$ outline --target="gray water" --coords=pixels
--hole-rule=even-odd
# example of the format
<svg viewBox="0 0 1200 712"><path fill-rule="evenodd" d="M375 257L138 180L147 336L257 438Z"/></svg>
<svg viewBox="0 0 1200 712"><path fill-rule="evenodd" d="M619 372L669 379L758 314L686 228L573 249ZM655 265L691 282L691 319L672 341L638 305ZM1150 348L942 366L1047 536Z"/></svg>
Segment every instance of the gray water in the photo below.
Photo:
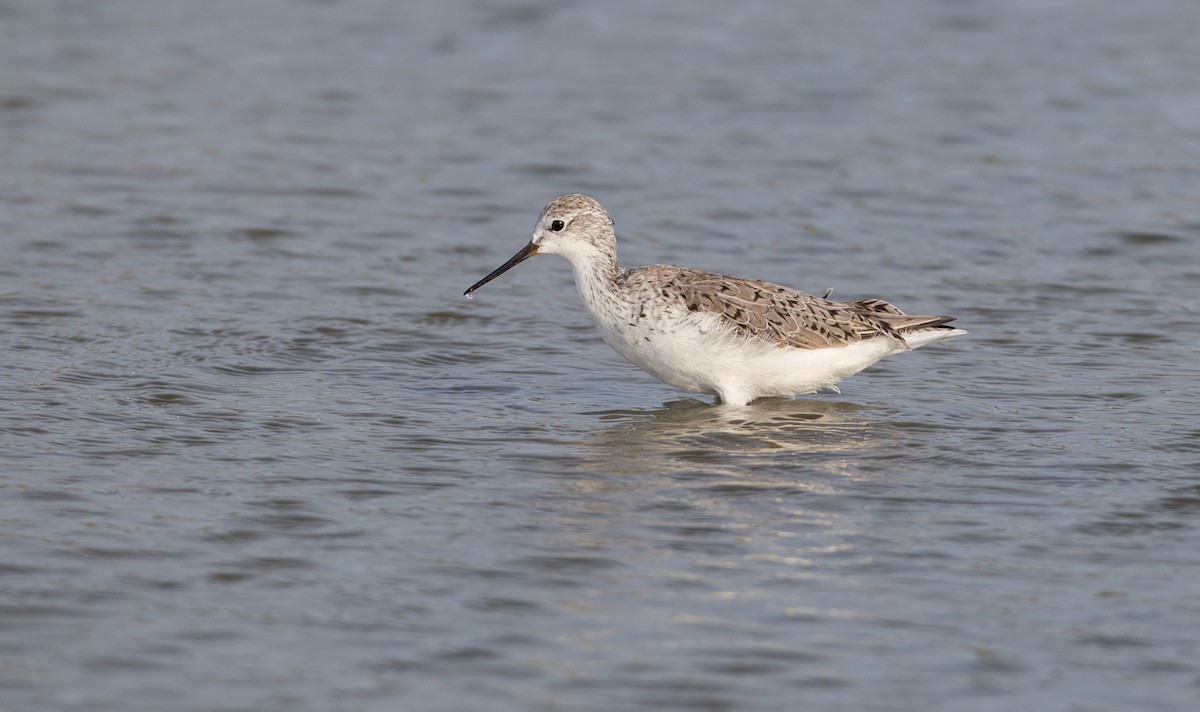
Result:
<svg viewBox="0 0 1200 712"><path fill-rule="evenodd" d="M1187 0L679 2L206 2L0 0L0 465L0 709L23 710L856 710L1196 710L1200 698L1200 4ZM955 314L971 335L889 360L843 383L843 393L725 410L656 382L612 353L595 335L561 259L536 258L465 300L460 292L523 246L545 201L576 190L596 195L616 218L625 265L668 262L762 278L845 299L881 295L912 311Z"/></svg>

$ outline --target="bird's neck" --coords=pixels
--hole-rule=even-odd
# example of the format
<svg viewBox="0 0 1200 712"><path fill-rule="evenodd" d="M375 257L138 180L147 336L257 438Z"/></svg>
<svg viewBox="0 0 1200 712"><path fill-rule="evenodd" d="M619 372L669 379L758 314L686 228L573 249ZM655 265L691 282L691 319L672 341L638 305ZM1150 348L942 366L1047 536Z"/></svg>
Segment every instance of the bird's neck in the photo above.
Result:
<svg viewBox="0 0 1200 712"><path fill-rule="evenodd" d="M572 260L572 267L577 288L585 303L591 308L601 307L612 300L615 284L620 272L615 255L598 255L586 260Z"/></svg>

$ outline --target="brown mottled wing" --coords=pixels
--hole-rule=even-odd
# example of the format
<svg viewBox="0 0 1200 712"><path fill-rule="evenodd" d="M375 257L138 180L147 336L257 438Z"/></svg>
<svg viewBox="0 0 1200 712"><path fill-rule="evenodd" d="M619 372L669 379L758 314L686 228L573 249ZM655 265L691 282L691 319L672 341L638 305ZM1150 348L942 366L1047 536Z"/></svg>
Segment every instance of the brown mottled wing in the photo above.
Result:
<svg viewBox="0 0 1200 712"><path fill-rule="evenodd" d="M779 345L806 349L844 346L879 335L887 335L904 342L900 329L908 328L907 319L926 320L930 317L909 317L894 306L880 300L867 300L851 303L834 302L770 283L680 268L669 268L675 273L667 275L665 266L655 266L664 296L677 296L689 311L713 313L724 317L739 334L761 338Z"/></svg>

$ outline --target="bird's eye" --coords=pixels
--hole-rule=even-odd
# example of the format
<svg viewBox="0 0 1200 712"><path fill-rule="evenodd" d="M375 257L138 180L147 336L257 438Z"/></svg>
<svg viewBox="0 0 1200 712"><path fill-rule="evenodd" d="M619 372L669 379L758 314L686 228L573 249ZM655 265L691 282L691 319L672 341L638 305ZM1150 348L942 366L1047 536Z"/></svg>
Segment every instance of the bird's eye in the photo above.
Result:
<svg viewBox="0 0 1200 712"><path fill-rule="evenodd" d="M564 221L555 219L551 222L549 230L556 232L563 230L565 226Z"/></svg>

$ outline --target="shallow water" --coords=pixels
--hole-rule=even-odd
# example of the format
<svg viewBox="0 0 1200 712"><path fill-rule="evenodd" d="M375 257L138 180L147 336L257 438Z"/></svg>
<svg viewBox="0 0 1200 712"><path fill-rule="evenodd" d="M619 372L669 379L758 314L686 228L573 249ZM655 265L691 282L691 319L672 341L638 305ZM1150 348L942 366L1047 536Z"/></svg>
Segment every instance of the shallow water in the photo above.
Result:
<svg viewBox="0 0 1200 712"><path fill-rule="evenodd" d="M384 2L0 3L0 312L5 348L0 406L0 681L4 710L1013 710L1193 710L1200 695L1200 404L1200 180L1200 6L1190 2L836 2L717 4L388 3ZM881 363L843 384L843 394L724 410L660 384L612 354L593 331L560 260L533 259L465 301L460 292L523 246L544 201L572 190L595 194L616 218L625 264L672 262L763 278L845 298L884 296L913 311L956 314L970 335Z"/></svg>

